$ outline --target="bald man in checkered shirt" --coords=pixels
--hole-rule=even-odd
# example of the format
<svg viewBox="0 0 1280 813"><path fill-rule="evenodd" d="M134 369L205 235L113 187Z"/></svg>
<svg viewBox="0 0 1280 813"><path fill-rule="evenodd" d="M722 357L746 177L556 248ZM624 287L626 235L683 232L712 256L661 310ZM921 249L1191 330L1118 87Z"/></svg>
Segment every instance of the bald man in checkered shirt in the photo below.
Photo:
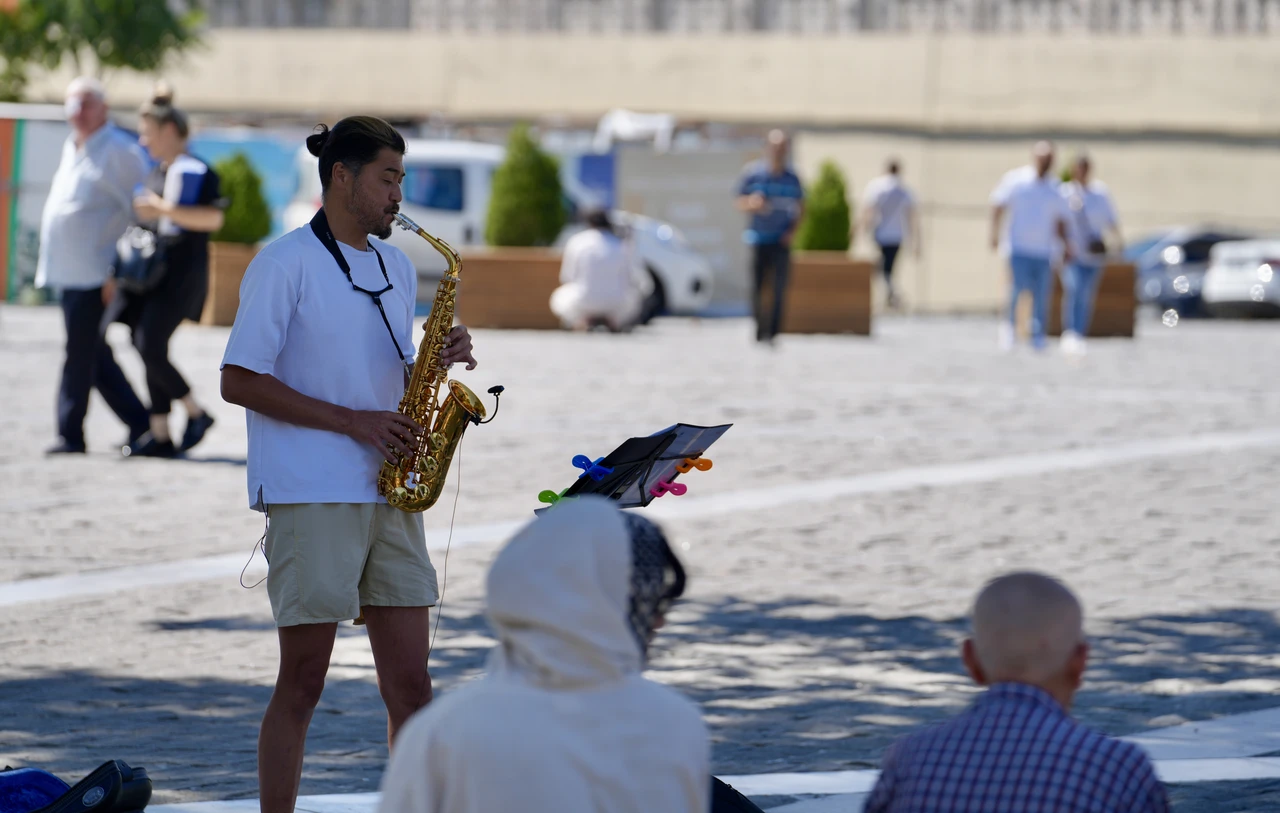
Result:
<svg viewBox="0 0 1280 813"><path fill-rule="evenodd" d="M865 808L866 813L1084 813L1165 813L1170 809L1166 794L1145 753L1138 746L1102 735L1074 721L1068 714L1085 669L1089 646L1084 642L1081 604L1065 585L1051 578L1035 573L1014 573L994 580L978 595L973 612L973 637L963 643L963 660L975 683L989 688L958 718L904 738L888 750L878 782Z"/></svg>

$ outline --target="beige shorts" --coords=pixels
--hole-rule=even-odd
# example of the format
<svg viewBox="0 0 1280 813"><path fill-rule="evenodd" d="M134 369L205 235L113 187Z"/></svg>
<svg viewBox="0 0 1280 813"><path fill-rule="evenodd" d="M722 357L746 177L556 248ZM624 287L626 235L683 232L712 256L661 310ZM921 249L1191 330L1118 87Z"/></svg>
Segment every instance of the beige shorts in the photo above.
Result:
<svg viewBox="0 0 1280 813"><path fill-rule="evenodd" d="M358 618L361 606L434 606L439 598L436 573L427 553L421 514L403 512L384 504L313 503L272 505L268 510L269 522L265 545L268 568L268 591L276 624L281 627L305 624L338 622Z"/></svg>

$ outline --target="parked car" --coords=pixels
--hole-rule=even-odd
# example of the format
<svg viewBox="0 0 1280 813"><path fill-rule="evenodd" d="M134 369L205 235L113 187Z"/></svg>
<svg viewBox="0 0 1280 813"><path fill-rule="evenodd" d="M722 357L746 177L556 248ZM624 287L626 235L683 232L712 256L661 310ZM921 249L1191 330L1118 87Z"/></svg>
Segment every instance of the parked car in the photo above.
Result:
<svg viewBox="0 0 1280 813"><path fill-rule="evenodd" d="M505 156L505 147L483 143L441 140L407 140L401 211L430 233L457 248L483 244L492 175ZM648 217L621 211L612 211L614 221L631 232L638 251L654 282L643 315L645 321L660 312L697 313L709 304L712 292L712 268L706 259L696 252L674 226ZM308 223L321 203L317 159L302 147L297 157L299 188L284 214L285 228L289 230ZM388 242L404 251L424 279L436 280L444 272L444 260L425 241L397 228ZM581 226L575 216L585 201L573 189L572 179L566 179L564 201L570 222L556 243L560 245Z"/></svg>
<svg viewBox="0 0 1280 813"><path fill-rule="evenodd" d="M1183 316L1206 315L1200 295L1211 248L1222 241L1245 239L1254 236L1238 230L1208 226L1164 228L1127 246L1123 253L1125 259L1135 264L1138 302L1155 306L1162 310L1173 309Z"/></svg>
<svg viewBox="0 0 1280 813"><path fill-rule="evenodd" d="M1261 315L1280 316L1280 239L1258 239L1239 241L1226 241L1216 244L1211 251L1210 264L1203 281L1202 296L1206 308L1212 315L1232 317Z"/></svg>

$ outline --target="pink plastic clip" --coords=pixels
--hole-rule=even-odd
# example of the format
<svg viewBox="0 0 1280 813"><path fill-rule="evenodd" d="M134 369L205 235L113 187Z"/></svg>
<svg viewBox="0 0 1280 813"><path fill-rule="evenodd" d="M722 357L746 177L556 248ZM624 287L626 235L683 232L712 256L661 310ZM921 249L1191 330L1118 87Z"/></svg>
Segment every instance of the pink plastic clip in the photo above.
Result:
<svg viewBox="0 0 1280 813"><path fill-rule="evenodd" d="M684 495L687 491L687 486L681 483L674 483L663 481L659 481L654 487L650 489L650 494L656 498L661 497L668 493L680 496Z"/></svg>

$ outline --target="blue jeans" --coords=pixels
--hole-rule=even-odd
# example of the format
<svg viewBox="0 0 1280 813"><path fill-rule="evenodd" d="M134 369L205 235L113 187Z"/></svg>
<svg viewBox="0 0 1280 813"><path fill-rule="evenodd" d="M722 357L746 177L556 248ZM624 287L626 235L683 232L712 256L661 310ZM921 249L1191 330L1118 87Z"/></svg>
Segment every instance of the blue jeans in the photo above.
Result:
<svg viewBox="0 0 1280 813"><path fill-rule="evenodd" d="M1062 272L1063 293L1062 308L1062 317L1064 329L1076 332L1082 336L1087 335L1101 273L1101 266L1074 262L1067 265Z"/></svg>
<svg viewBox="0 0 1280 813"><path fill-rule="evenodd" d="M1045 346L1049 298L1051 293L1051 263L1049 259L1023 256L1014 254L1010 259L1013 281L1010 298L1008 319L1011 325L1016 325L1016 311L1018 299L1023 291L1030 290L1033 302L1031 327L1032 345L1038 348Z"/></svg>

